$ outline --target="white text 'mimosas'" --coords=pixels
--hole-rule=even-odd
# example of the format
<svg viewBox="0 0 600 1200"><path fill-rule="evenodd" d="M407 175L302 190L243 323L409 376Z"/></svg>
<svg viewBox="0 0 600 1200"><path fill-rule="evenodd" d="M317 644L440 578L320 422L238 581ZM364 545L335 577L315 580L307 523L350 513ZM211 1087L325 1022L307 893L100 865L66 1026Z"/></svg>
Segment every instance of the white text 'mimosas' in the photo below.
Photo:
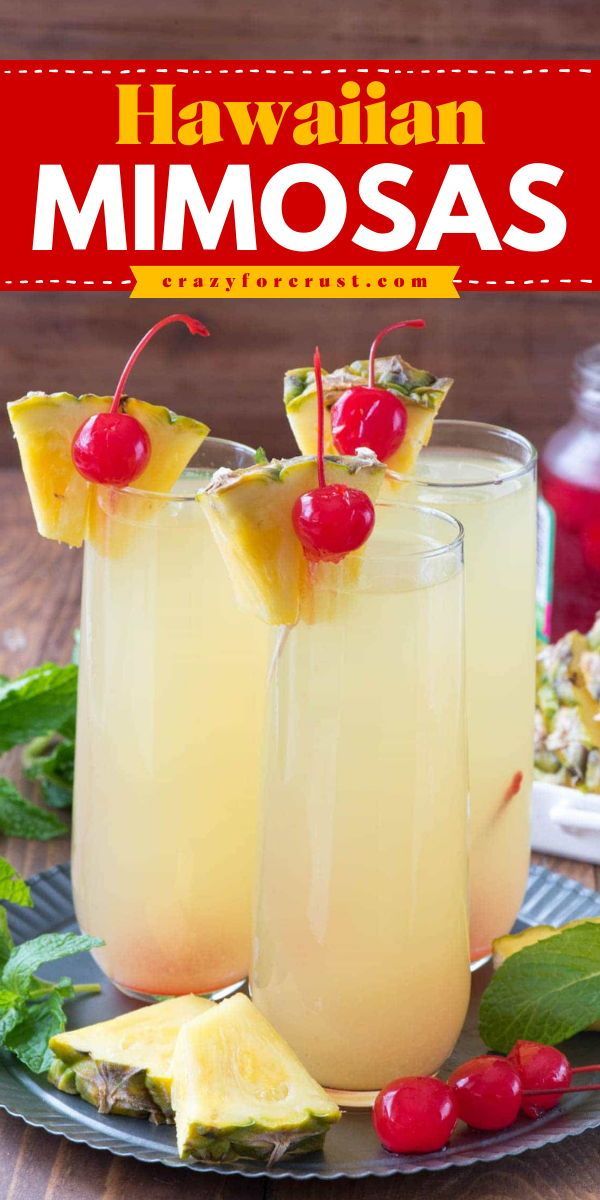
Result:
<svg viewBox="0 0 600 1200"><path fill-rule="evenodd" d="M348 202L344 186L333 172L315 163L299 162L279 169L267 181L259 195L255 195L250 164L227 165L214 193L215 179L206 180L213 202L207 202L197 170L189 164L171 164L168 168L165 193L158 198L156 169L151 163L122 168L119 164L99 164L82 201L77 203L63 167L59 164L42 164L39 170L32 249L40 251L54 250L59 215L73 250L86 250L97 226L99 231L93 248L111 251L182 251L193 248L187 229L203 250L218 250L226 228L234 231L237 251L266 249L272 244L296 253L315 252L333 244L343 231L357 247L385 255L409 247L422 251L437 251L442 240L456 235L473 237L482 250L500 250L503 244L523 252L543 252L558 246L564 237L568 223L560 207L536 191L539 184L556 190L564 174L560 167L546 163L528 163L516 170L506 185L516 213L508 227L497 228L489 212L490 200L498 204L499 188L486 201L468 164L450 164L426 213L417 217L409 205L413 171L400 163L384 162L369 167L358 179L357 190L364 213L360 222L348 229ZM312 228L294 229L284 214L285 199L297 185L310 185L319 195L320 216ZM397 198L398 185L402 188L408 204ZM123 193L134 196L130 212ZM380 219L371 224L373 213ZM396 195L388 194L394 184ZM524 227L519 223L525 213Z"/></svg>

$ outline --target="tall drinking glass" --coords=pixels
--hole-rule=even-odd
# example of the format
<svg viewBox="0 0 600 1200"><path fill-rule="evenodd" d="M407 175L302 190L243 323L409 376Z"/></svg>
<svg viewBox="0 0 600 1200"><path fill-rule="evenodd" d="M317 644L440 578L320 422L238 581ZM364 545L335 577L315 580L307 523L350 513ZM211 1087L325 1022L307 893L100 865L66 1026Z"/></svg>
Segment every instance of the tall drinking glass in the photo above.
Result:
<svg viewBox="0 0 600 1200"><path fill-rule="evenodd" d="M395 1076L435 1071L452 1049L464 1019L469 992L467 888L467 777L463 695L462 534L459 524L444 514L408 506L395 509L389 528L378 527L367 545L358 582L350 559L316 569L314 620L275 632L270 671L262 830L252 987L253 999L322 1084L343 1093L344 1102L359 1103Z"/></svg>
<svg viewBox="0 0 600 1200"><path fill-rule="evenodd" d="M529 860L529 817L533 759L535 656L536 452L526 439L506 429L479 423L441 420L435 423L431 442L418 459L415 479L401 490L401 503L409 499L447 511L461 522L465 531L466 683L471 800L471 954L475 963L489 955L492 939L509 931L518 913L526 885Z"/></svg>
<svg viewBox="0 0 600 1200"><path fill-rule="evenodd" d="M101 489L93 542L85 547L74 814L73 882L77 917L86 933L104 938L106 945L95 953L103 970L120 989L139 997L232 991L248 974L251 936L251 890L254 864L259 752L262 729L262 682L266 673L266 630L237 608L225 567L195 493L206 484L215 468L245 466L254 461L251 449L209 437L170 495Z"/></svg>

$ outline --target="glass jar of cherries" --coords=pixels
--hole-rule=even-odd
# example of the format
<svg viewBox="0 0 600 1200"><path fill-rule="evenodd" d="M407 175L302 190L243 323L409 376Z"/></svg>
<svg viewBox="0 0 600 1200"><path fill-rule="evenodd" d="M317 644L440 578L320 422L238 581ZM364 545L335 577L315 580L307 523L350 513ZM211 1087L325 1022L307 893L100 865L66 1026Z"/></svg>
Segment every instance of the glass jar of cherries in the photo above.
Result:
<svg viewBox="0 0 600 1200"><path fill-rule="evenodd" d="M554 590L551 624L551 634L553 641L570 629L587 630L593 623L596 612L600 609L600 343L579 354L575 361L574 378L574 412L571 420L551 437L541 456L541 486L544 499L555 513Z"/></svg>

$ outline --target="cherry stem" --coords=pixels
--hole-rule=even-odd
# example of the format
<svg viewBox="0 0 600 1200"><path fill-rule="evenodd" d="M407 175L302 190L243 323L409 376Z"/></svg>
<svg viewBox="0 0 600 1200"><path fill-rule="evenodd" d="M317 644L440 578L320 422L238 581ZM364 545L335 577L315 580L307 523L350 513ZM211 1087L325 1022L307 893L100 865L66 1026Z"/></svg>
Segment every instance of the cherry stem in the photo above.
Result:
<svg viewBox="0 0 600 1200"><path fill-rule="evenodd" d="M191 333L205 337L210 336L209 331L201 322L185 314L172 314L160 320L143 336L130 355L122 372L117 384L110 410L111 413L117 412L124 390L129 375L138 358L148 343L160 329L174 322L183 322Z"/></svg>
<svg viewBox="0 0 600 1200"><path fill-rule="evenodd" d="M595 1071L600 1071L600 1064L590 1064L592 1065L579 1066L571 1068L571 1073L574 1074L590 1072Z"/></svg>
<svg viewBox="0 0 600 1200"><path fill-rule="evenodd" d="M313 361L318 404L318 434L317 457L318 486L323 489L326 485L324 467L324 399L320 350L316 346Z"/></svg>
<svg viewBox="0 0 600 1200"><path fill-rule="evenodd" d="M368 387L373 388L375 385L375 361L376 353L380 343L386 335L395 330L408 327L419 328L425 327L425 321L421 319L415 319L400 322L389 325L380 331L374 339L370 349L369 360Z"/></svg>
<svg viewBox="0 0 600 1200"><path fill-rule="evenodd" d="M564 1088L550 1087L531 1090L523 1090L523 1097L550 1095L558 1094L559 1095L600 1090L600 1083L584 1085L574 1087Z"/></svg>

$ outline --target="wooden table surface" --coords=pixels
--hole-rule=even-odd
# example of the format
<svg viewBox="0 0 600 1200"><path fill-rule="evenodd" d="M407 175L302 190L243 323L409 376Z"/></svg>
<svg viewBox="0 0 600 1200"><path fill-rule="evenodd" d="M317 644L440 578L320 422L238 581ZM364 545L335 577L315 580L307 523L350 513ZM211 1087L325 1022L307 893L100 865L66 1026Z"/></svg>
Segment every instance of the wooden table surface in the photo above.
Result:
<svg viewBox="0 0 600 1200"><path fill-rule="evenodd" d="M141 1197L145 1200L186 1200L205 1196L213 1200L319 1200L327 1195L333 1200L390 1200L393 1196L411 1200L529 1200L545 1197L554 1200L590 1200L600 1195L600 1131L568 1139L564 1143L493 1164L388 1179L324 1183L269 1182L222 1178L216 1175L200 1176L111 1156L48 1134L0 1112L0 1200L121 1200L125 1197ZM0 540L0 673L15 674L46 659L67 660L79 611L80 554L37 538L22 479L18 471L0 471L0 510L2 517ZM9 840L0 845L0 851L25 875L65 860L70 852L67 839L57 839L47 843ZM539 861L592 887L600 885L599 870L589 865L539 857Z"/></svg>

